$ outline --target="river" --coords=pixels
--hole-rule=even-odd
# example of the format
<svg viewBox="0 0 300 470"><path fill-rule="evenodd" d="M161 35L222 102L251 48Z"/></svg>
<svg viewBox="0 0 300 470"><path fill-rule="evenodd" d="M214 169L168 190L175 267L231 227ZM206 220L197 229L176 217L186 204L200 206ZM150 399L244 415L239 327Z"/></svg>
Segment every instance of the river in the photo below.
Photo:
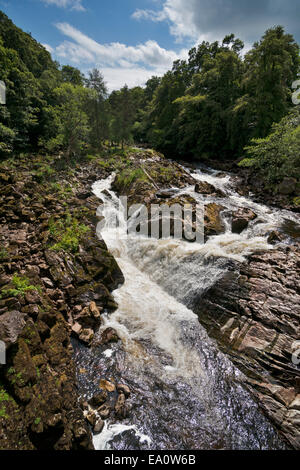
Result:
<svg viewBox="0 0 300 470"><path fill-rule="evenodd" d="M193 311L194 306L200 302L202 293L214 284L227 270L234 269L235 263L243 262L248 255L258 250L269 250L273 247L267 243L266 231L277 229L285 223L296 224L297 220L294 214L255 203L251 199L240 196L235 189L234 181L229 174L219 175L215 170L189 170L196 180L209 182L226 193L224 198L205 197L205 202L217 202L226 208L222 215L227 233L212 237L203 245L173 239L157 240L131 235L127 238L117 237L112 223L119 204L118 198L111 189L113 176L93 184L93 192L105 205L105 225L99 233L116 259L125 277L125 283L112 294L120 307L113 314L105 315L101 330L111 327L117 331L123 342L96 349L76 348L76 362L89 371L79 379L82 396L89 398L95 393L99 379L108 373L129 385L132 393L128 403L128 418L121 421L107 421L102 433L94 436L95 449L154 449L158 450L229 449L284 449L285 445L244 384L244 376L220 350L201 325ZM229 214L238 207L250 207L258 216L241 235L232 234ZM195 192L192 186L177 190L177 194L188 194L203 203L203 196Z"/></svg>

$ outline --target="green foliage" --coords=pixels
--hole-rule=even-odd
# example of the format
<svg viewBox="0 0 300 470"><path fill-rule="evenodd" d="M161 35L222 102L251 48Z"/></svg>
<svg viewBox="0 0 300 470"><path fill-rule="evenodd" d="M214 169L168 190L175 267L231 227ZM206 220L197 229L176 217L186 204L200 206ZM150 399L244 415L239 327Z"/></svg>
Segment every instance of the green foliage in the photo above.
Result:
<svg viewBox="0 0 300 470"><path fill-rule="evenodd" d="M0 246L0 260L2 260L7 259L9 255L7 250L3 247Z"/></svg>
<svg viewBox="0 0 300 470"><path fill-rule="evenodd" d="M256 168L264 181L272 185L276 185L282 181L284 177L291 177L300 180L300 109L297 107L279 122L273 125L271 133L265 138L257 139L253 139L248 147L246 147L247 157L240 162L240 166Z"/></svg>
<svg viewBox="0 0 300 470"><path fill-rule="evenodd" d="M273 122L278 122L293 106L291 98L291 83L296 79L299 66L299 46L291 35L285 33L284 29L279 26L266 31L260 42L255 43L252 50L242 57L243 42L231 35L225 37L222 43L216 42L211 43L205 42L190 50L188 61L175 61L172 71L167 72L157 84L150 102L144 108L144 112L140 113L140 119L136 120L133 127L134 134L158 149L172 156L176 155L204 160L208 158L235 158L242 155L243 149L252 138L265 137L270 131Z"/></svg>
<svg viewBox="0 0 300 470"><path fill-rule="evenodd" d="M179 157L205 160L217 158L236 158L242 156L244 147L253 139L266 139L274 122L277 123L292 110L291 86L299 70L299 46L291 35L280 26L270 28L246 55L242 56L243 42L232 34L227 35L222 42L203 42L190 50L188 59L175 61L171 70L162 77L153 77L148 80L145 87L123 88L108 95L104 78L99 70L95 69L89 72L87 78L77 69L68 65L62 67L54 61L44 47L14 25L4 14L0 12L0 62L1 78L7 85L7 106L0 106L0 157L8 158L15 153L30 149L60 154L61 158L56 160L56 170L64 169L81 156L106 153L111 155L106 159L96 157L98 164L105 169L112 167L118 171L130 168L118 177L126 184L145 177L137 171L136 176L126 159L125 146L134 141L148 144L174 158ZM288 132L282 143L275 144L277 131L272 132L273 137L266 141L253 141L248 150L251 154L241 162L241 166L266 169L266 179L272 184L286 175L295 175L298 162L295 152L299 137L299 130L295 127L292 132ZM35 177L40 182L49 181L54 170L48 160L35 171ZM65 238L64 246L76 251L77 244L70 232ZM66 188L52 188L64 197L68 194ZM121 145L121 150L116 151L115 145Z"/></svg>
<svg viewBox="0 0 300 470"><path fill-rule="evenodd" d="M30 281L26 277L22 277L16 274L14 274L12 278L11 285L12 283L12 288L6 289L2 289L1 293L0 298L14 297L18 297L19 295L24 296L26 292L31 291L41 291L41 287L39 286L35 286L30 284Z"/></svg>
<svg viewBox="0 0 300 470"><path fill-rule="evenodd" d="M109 114L110 110L109 103L107 100L108 94L107 88L102 75L97 69L94 69L89 72L89 76L86 80L87 87L94 92L90 96L87 106L87 113L91 130L90 135L90 144L93 149L98 150L102 148L103 141L109 137L109 121L110 119Z"/></svg>
<svg viewBox="0 0 300 470"><path fill-rule="evenodd" d="M48 111L53 117L55 125L55 136L49 139L47 142L40 140L40 143L45 145L48 150L53 151L63 149L66 156L68 158L81 152L86 147L89 136L90 130L88 122L88 117L85 110L88 101L93 95L93 91L78 85L73 85L70 83L63 83L60 87L56 88L53 92L57 104L53 107L49 107Z"/></svg>
<svg viewBox="0 0 300 470"><path fill-rule="evenodd" d="M41 183L47 181L55 174L55 170L52 168L47 164L43 164L41 165L37 165L39 166L37 170L34 172L36 180Z"/></svg>
<svg viewBox="0 0 300 470"><path fill-rule="evenodd" d="M4 401L9 401L10 399L10 397L6 391L2 388L0 388L0 403Z"/></svg>
<svg viewBox="0 0 300 470"><path fill-rule="evenodd" d="M85 225L79 223L77 219L69 214L67 214L66 218L62 220L55 221L55 223L52 218L49 222L49 229L50 233L56 242L51 248L52 250L59 251L64 250L68 252L74 253L78 252L79 245L86 233L90 231L90 228Z"/></svg>
<svg viewBox="0 0 300 470"><path fill-rule="evenodd" d="M58 194L59 195L61 199L68 199L73 193L72 188L70 185L57 183L58 182L51 182L50 185L51 190Z"/></svg>
<svg viewBox="0 0 300 470"><path fill-rule="evenodd" d="M109 98L109 103L111 110L111 114L110 133L112 141L117 143L121 143L123 148L125 143L128 143L132 141L132 127L135 121L137 104L136 103L139 98L136 87L130 91L126 84L121 90L112 92Z"/></svg>
<svg viewBox="0 0 300 470"><path fill-rule="evenodd" d="M134 169L126 168L117 175L116 181L118 185L122 187L126 187L132 185L132 183L138 180L141 181L145 181L148 179L144 171L140 168Z"/></svg>

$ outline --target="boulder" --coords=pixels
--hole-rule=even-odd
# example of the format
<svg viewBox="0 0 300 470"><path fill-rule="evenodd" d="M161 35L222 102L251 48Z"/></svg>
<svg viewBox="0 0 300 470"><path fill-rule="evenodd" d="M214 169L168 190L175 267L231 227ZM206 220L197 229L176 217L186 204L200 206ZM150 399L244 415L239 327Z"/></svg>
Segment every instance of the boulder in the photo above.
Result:
<svg viewBox="0 0 300 470"><path fill-rule="evenodd" d="M101 335L100 344L107 344L113 342L118 342L119 340L118 334L117 333L115 329L111 328L107 328L106 331L105 329Z"/></svg>
<svg viewBox="0 0 300 470"><path fill-rule="evenodd" d="M168 190L163 190L159 191L156 193L156 197L160 199L167 199L172 197L175 196L178 191L177 189L166 189Z"/></svg>
<svg viewBox="0 0 300 470"><path fill-rule="evenodd" d="M96 423L97 417L94 411L89 411L86 416L86 418L89 423L92 427L94 427Z"/></svg>
<svg viewBox="0 0 300 470"><path fill-rule="evenodd" d="M103 405L97 410L101 418L101 419L105 420L106 419L110 416L111 411L110 407L106 405Z"/></svg>
<svg viewBox="0 0 300 470"><path fill-rule="evenodd" d="M88 306L81 310L76 309L74 314L73 315L75 322L82 326L84 328L93 329L93 330L97 328L100 324L101 322L101 317L99 308L96 305L94 301L91 301Z"/></svg>
<svg viewBox="0 0 300 470"><path fill-rule="evenodd" d="M11 311L4 314L0 316L0 340L4 342L7 348L16 343L18 338L26 324L26 319L27 315L15 310L16 311Z"/></svg>
<svg viewBox="0 0 300 470"><path fill-rule="evenodd" d="M209 289L204 293L193 309L198 315L200 321L225 354L230 354L230 359L243 371L254 395L258 397L268 417L280 428L280 432L285 436L293 447L300 449L299 434L299 423L297 416L290 411L299 406L295 400L300 385L298 365L293 362L293 354L297 349L297 340L300 334L299 322L300 314L300 297L299 293L300 275L300 254L298 246L277 246L271 251L261 252L251 255L247 261L232 271L227 272ZM289 420L283 419L287 413L287 408L289 408Z"/></svg>
<svg viewBox="0 0 300 470"><path fill-rule="evenodd" d="M104 379L101 379L100 381L99 388L103 390L105 390L109 392L114 392L116 388L115 384L111 382Z"/></svg>
<svg viewBox="0 0 300 470"><path fill-rule="evenodd" d="M126 417L125 395L122 392L118 397L118 398L115 405L115 410L116 416L120 419L122 419Z"/></svg>
<svg viewBox="0 0 300 470"><path fill-rule="evenodd" d="M232 224L232 232L238 234L239 234L247 228L249 224L249 222L254 220L257 216L251 209L245 208L240 208L235 212L233 213Z"/></svg>
<svg viewBox="0 0 300 470"><path fill-rule="evenodd" d="M199 194L215 196L216 197L226 197L225 193L221 190L215 187L209 183L204 181L200 182L198 182L195 186L195 192Z"/></svg>
<svg viewBox="0 0 300 470"><path fill-rule="evenodd" d="M92 341L94 337L94 333L92 329L87 329L89 328L82 330L79 336L79 339L83 342L87 344L90 344Z"/></svg>
<svg viewBox="0 0 300 470"><path fill-rule="evenodd" d="M285 238L283 234L275 230L274 230L270 232L269 231L267 240L269 244L275 244L284 240L284 238Z"/></svg>
<svg viewBox="0 0 300 470"><path fill-rule="evenodd" d="M129 387L127 385L123 384L117 384L117 388L118 392L122 393L126 396L124 397L129 397L131 392Z"/></svg>
<svg viewBox="0 0 300 470"><path fill-rule="evenodd" d="M204 224L205 226L205 236L206 238L210 236L217 235L221 234L225 232L225 226L221 218L221 213L224 209L224 207L215 203L212 203L205 206Z"/></svg>
<svg viewBox="0 0 300 470"><path fill-rule="evenodd" d="M94 433L96 434L100 434L102 432L104 425L104 421L102 419L98 419L95 424L94 429Z"/></svg>
<svg viewBox="0 0 300 470"><path fill-rule="evenodd" d="M89 404L93 407L98 407L102 405L107 401L108 395L107 391L105 390L101 391L103 392L98 393L91 398L89 402Z"/></svg>

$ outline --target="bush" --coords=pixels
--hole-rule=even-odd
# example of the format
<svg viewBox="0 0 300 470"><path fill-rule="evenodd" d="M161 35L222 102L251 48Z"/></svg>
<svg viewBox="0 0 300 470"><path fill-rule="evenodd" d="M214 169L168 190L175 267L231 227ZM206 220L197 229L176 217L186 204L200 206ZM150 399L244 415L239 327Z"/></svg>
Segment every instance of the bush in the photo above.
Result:
<svg viewBox="0 0 300 470"><path fill-rule="evenodd" d="M78 252L80 242L81 242L84 236L90 229L88 226L79 223L77 219L68 214L66 219L55 222L52 220L50 220L49 225L49 230L52 236L57 242L51 247L52 250L59 251L64 250L68 252L74 253Z"/></svg>
<svg viewBox="0 0 300 470"><path fill-rule="evenodd" d="M245 148L248 157L244 159L239 163L239 167L251 167L257 170L263 180L266 183L272 186L279 184L285 177L292 177L299 180L300 176L300 107L298 106L278 123L273 125L271 134L263 139L254 139L250 142L253 144Z"/></svg>
<svg viewBox="0 0 300 470"><path fill-rule="evenodd" d="M13 287L9 289L3 289L0 298L15 297L20 296L18 295L24 296L26 292L31 291L41 291L41 287L37 286L31 285L29 280L25 277L21 277L15 274L12 279L12 285Z"/></svg>

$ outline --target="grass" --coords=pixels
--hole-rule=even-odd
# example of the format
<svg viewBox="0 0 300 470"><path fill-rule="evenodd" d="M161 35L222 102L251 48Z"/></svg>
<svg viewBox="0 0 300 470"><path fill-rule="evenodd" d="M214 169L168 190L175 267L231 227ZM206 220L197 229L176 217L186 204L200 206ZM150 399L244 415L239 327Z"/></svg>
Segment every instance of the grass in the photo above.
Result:
<svg viewBox="0 0 300 470"><path fill-rule="evenodd" d="M55 170L52 168L47 164L43 164L38 167L38 169L34 171L35 177L35 179L40 183L44 182L48 180L55 174Z"/></svg>
<svg viewBox="0 0 300 470"><path fill-rule="evenodd" d="M8 252L5 248L1 248L0 246L0 260L3 260L8 258Z"/></svg>
<svg viewBox="0 0 300 470"><path fill-rule="evenodd" d="M11 400L11 398L3 388L0 388L0 418L2 418L7 419L8 417L5 404L2 402L7 402Z"/></svg>
<svg viewBox="0 0 300 470"><path fill-rule="evenodd" d="M125 187L129 186L134 182L138 180L141 181L146 181L149 179L148 178L143 170L139 168L133 170L129 168L125 169L119 173L116 179L117 184L123 187Z"/></svg>
<svg viewBox="0 0 300 470"><path fill-rule="evenodd" d="M3 289L0 298L14 297L18 297L19 295L24 296L26 292L31 291L41 291L41 287L37 286L31 285L29 280L25 277L18 276L16 273L15 275L13 275L11 283L13 287L9 289Z"/></svg>
<svg viewBox="0 0 300 470"><path fill-rule="evenodd" d="M71 186L67 185L63 185L59 183L52 182L51 184L50 182L50 189L54 192L58 194L62 199L68 199L73 193Z"/></svg>

